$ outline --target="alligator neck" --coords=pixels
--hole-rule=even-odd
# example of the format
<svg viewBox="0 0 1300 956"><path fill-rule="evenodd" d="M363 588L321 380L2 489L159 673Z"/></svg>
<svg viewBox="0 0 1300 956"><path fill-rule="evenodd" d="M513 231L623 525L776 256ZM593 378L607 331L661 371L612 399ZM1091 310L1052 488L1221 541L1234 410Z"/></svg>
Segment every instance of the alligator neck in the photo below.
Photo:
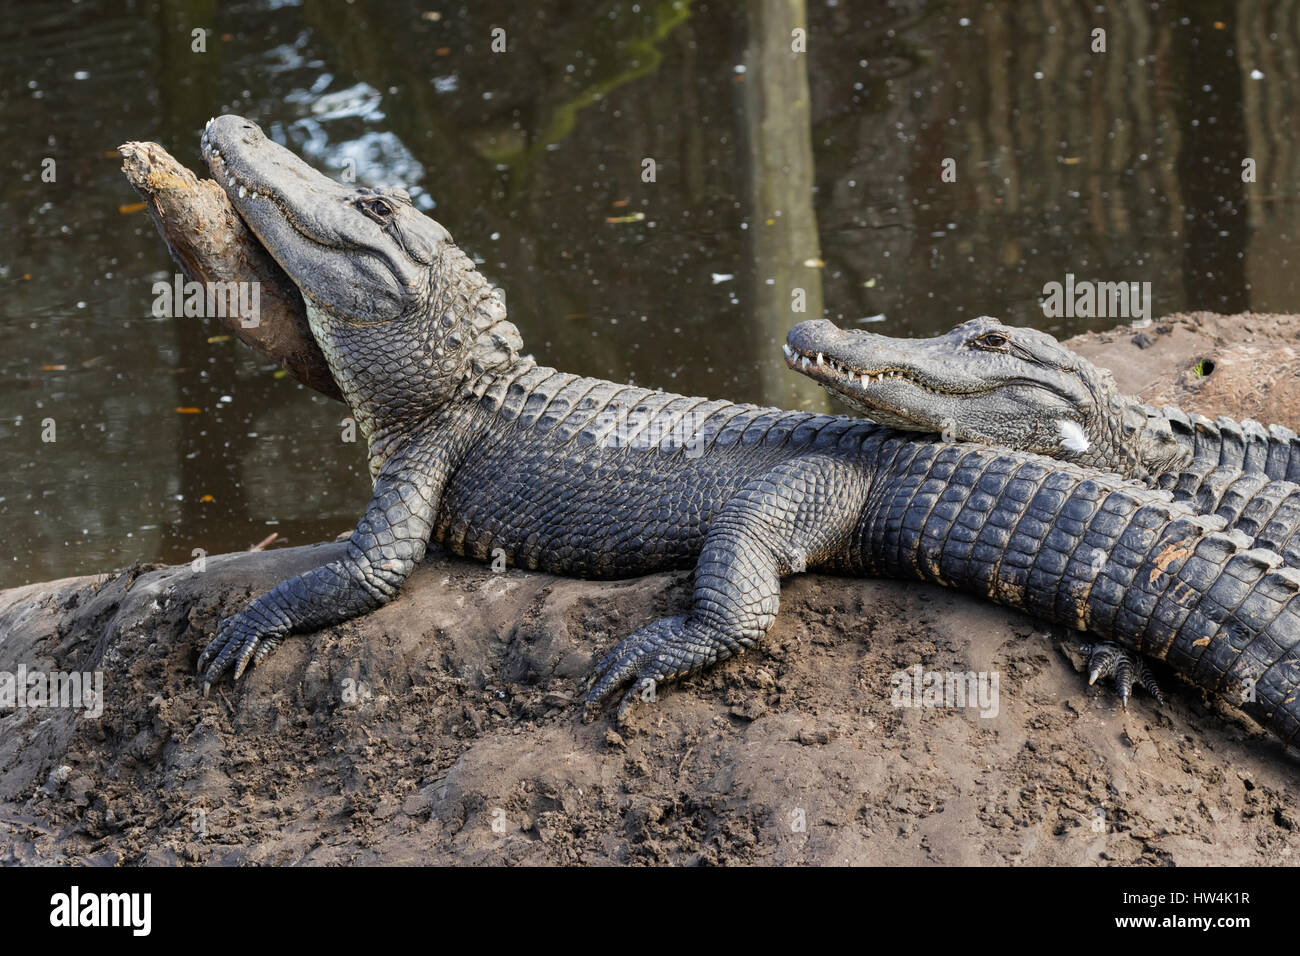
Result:
<svg viewBox="0 0 1300 956"><path fill-rule="evenodd" d="M500 293L474 267L472 261L448 240L427 277L432 292L427 309L386 323L364 324L333 314L304 291L309 326L368 446L369 471L375 479L384 463L409 435L425 430L428 423L454 413L459 402L479 388L477 383L516 377L536 365L531 356L521 355L522 337L508 318Z"/></svg>
<svg viewBox="0 0 1300 956"><path fill-rule="evenodd" d="M1099 411L1090 427L1084 430L1090 441L1089 449L1073 459L1082 464L1114 471L1131 478L1146 479L1163 472L1177 469L1191 461L1192 449L1176 437L1167 418L1134 397L1113 390L1099 398Z"/></svg>

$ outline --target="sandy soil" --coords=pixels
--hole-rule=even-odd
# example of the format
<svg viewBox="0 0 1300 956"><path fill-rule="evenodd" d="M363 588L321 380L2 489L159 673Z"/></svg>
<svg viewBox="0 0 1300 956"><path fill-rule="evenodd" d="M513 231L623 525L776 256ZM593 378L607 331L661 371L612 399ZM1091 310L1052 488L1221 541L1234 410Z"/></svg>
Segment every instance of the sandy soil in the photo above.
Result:
<svg viewBox="0 0 1300 956"><path fill-rule="evenodd" d="M491 569L437 555L424 563L395 602L368 617L289 642L241 682L200 697L193 675L193 660L217 620L281 579L331 557L338 544L209 558L206 569L143 567L0 592L0 672L103 669L104 713L95 719L61 708L19 708L0 718L0 861L12 863L525 863L1242 864L1291 862L1300 823L1300 768L1250 722L1163 674L1171 699L1165 708L1139 695L1124 713L1108 689L1086 687L1075 645L1028 618L936 587L808 575L787 583L780 617L763 649L672 688L618 732L607 715L586 725L573 703L593 659L645 620L685 608L689 590L685 573L603 584ZM1087 336L1077 345L1135 391L1202 411L1239 414L1300 426L1300 317L1196 315L1161 320L1146 330ZM997 672L1001 686L995 717L970 708L896 708L891 701L891 676L919 665L926 671ZM1208 378L1188 371L1205 356L1216 363Z"/></svg>

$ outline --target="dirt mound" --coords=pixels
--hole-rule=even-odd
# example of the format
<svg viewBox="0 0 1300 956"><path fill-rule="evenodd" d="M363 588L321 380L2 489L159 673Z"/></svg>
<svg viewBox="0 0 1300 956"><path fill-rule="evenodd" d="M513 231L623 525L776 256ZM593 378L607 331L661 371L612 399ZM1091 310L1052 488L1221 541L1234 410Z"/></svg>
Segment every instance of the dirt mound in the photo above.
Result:
<svg viewBox="0 0 1300 956"><path fill-rule="evenodd" d="M1121 388L1157 406L1174 405L1212 417L1223 415L1300 427L1300 319L1295 316L1246 313L1232 316L1200 312L1172 315L1142 328L1127 327L1075 337L1065 343L1097 364L1112 369Z"/></svg>
<svg viewBox="0 0 1300 956"><path fill-rule="evenodd" d="M197 651L218 620L284 577L334 557L340 544L210 557L204 569L143 567L0 592L0 672L103 671L103 714L95 719L66 708L21 707L0 718L0 860L13 863L1017 863L1275 863L1288 861L1300 816L1299 769L1255 726L1163 675L1173 701L1164 708L1139 695L1124 713L1109 690L1087 688L1071 645L1031 619L933 586L808 575L787 582L780 618L762 649L665 691L617 731L608 714L586 725L575 702L593 660L641 623L688 606L688 574L599 583L491 569L438 555L424 562L395 602L360 620L289 641L237 685L221 684L205 701L192 674ZM1295 342L1300 319L1249 317L1173 317L1145 350L1117 331L1093 357L1122 367L1128 349L1147 357L1186 340L1223 371L1232 348L1279 348ZM895 686L918 670L997 674L997 707L894 707ZM1252 340L1234 343L1227 334L1238 319L1252 322Z"/></svg>

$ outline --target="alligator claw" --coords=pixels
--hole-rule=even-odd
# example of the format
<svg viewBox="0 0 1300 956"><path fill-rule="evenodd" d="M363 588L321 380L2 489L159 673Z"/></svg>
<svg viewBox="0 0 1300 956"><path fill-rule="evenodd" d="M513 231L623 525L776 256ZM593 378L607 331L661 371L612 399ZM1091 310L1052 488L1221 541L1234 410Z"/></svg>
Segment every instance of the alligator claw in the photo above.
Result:
<svg viewBox="0 0 1300 956"><path fill-rule="evenodd" d="M201 694L206 698L212 684L218 681L226 671L233 669L232 680L238 680L249 666L259 662L281 642L282 635L255 626L237 616L220 623L216 634L200 654L196 669L202 676Z"/></svg>
<svg viewBox="0 0 1300 956"><path fill-rule="evenodd" d="M630 681L635 681L619 703L616 720L620 726L637 701L654 702L660 685L730 655L734 650L683 615L659 620L638 631L616 646L595 665L584 703L584 719L590 722L613 693Z"/></svg>
<svg viewBox="0 0 1300 956"><path fill-rule="evenodd" d="M1122 707L1126 709L1134 687L1139 686L1147 690L1160 705L1165 704L1165 697L1156 682L1153 673L1144 659L1136 653L1111 642L1084 645L1082 650L1088 657L1089 686L1094 685L1099 678L1113 677Z"/></svg>

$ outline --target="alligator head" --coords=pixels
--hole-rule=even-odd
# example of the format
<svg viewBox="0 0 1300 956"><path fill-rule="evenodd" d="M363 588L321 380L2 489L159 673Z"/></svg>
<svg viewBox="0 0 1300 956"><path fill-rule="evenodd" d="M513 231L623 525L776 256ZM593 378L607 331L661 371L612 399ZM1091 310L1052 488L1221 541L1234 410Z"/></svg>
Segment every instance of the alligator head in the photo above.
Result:
<svg viewBox="0 0 1300 956"><path fill-rule="evenodd" d="M334 182L264 135L256 124L232 114L208 122L202 141L203 155L242 219L303 294L312 330L370 446L373 473L395 441L451 400L468 381L515 364L522 341L499 296L452 241L446 228L415 209L404 190L347 186Z"/></svg>
<svg viewBox="0 0 1300 956"><path fill-rule="evenodd" d="M1009 327L987 316L965 322L944 335L926 339L893 338L858 330L842 330L826 320L805 321L791 329L784 349L789 366L821 383L830 393L877 422L903 430L940 433L950 440L976 441L1107 468L1136 477L1168 469L1187 455L1163 419L1151 415L1144 405L1118 391L1112 375L1059 344L1050 334L1031 329Z"/></svg>

